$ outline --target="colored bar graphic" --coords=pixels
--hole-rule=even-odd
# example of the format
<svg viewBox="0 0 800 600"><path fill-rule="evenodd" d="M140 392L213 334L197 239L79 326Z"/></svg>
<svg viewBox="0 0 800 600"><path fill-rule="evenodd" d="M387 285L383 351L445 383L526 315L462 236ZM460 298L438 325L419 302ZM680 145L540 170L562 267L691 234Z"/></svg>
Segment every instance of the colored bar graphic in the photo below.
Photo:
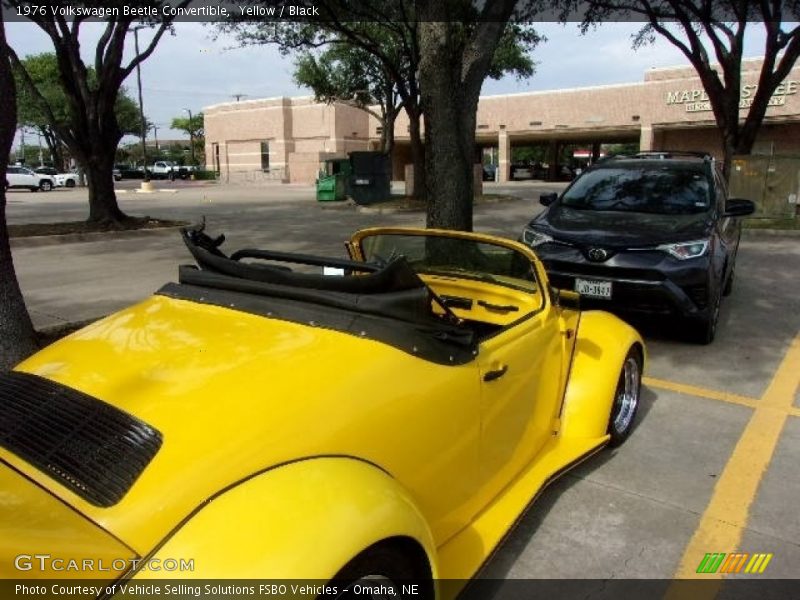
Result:
<svg viewBox="0 0 800 600"><path fill-rule="evenodd" d="M754 554L744 553L706 553L697 568L695 573L706 574L724 573L729 574L740 574L744 568L744 573L757 574L763 573L774 555L771 553L758 553Z"/></svg>

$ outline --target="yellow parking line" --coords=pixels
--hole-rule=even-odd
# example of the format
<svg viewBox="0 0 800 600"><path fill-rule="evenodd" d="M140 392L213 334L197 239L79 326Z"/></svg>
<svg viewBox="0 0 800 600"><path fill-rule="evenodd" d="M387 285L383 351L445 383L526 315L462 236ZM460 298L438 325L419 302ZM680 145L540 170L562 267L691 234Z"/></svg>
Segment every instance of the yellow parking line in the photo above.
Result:
<svg viewBox="0 0 800 600"><path fill-rule="evenodd" d="M757 399L753 398L686 384L649 377L643 377L643 383L647 386L689 395L711 399L746 406L752 408L756 408L761 402Z"/></svg>
<svg viewBox="0 0 800 600"><path fill-rule="evenodd" d="M793 341L762 398L754 407L754 411L716 484L711 498L692 538L686 548L674 578L679 579L697 578L696 568L707 552L735 552L741 540L743 530L747 524L750 507L757 493L760 482L772 458L784 424L788 417L800 379L800 334ZM664 598L674 600L686 597L688 583L679 581L671 585ZM704 592L699 597L714 598L719 586L704 586L693 590ZM722 578L722 573L711 575L701 575L703 579Z"/></svg>

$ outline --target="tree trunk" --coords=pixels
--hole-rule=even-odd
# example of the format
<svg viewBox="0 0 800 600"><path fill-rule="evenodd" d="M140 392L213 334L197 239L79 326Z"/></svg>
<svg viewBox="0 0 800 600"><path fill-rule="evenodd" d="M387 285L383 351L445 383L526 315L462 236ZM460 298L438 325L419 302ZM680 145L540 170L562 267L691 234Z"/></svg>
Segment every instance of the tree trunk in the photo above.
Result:
<svg viewBox="0 0 800 600"><path fill-rule="evenodd" d="M425 202L427 198L425 155L425 147L421 131L421 111L418 109L414 110L407 110L407 114L409 118L409 130L412 161L414 168L414 177L412 194L415 199Z"/></svg>
<svg viewBox="0 0 800 600"><path fill-rule="evenodd" d="M114 189L113 170L114 151L96 152L86 163L86 172L89 191L89 215L88 222L114 227L120 226L128 217L119 208Z"/></svg>
<svg viewBox="0 0 800 600"><path fill-rule="evenodd" d="M381 151L390 156L390 158L394 149L395 141L394 131L396 119L398 113L395 111L390 111L385 115L381 137Z"/></svg>
<svg viewBox="0 0 800 600"><path fill-rule="evenodd" d="M5 186L0 186L0 370L5 370L13 366L36 350L37 346L36 337L30 317L25 306L15 273L6 221L6 203ZM3 16L0 10L0 89L5 90L0 96L0 181L5 181L8 157L15 133L16 121L16 96L13 77L7 55Z"/></svg>
<svg viewBox="0 0 800 600"><path fill-rule="evenodd" d="M427 227L471 231L473 216L473 176L474 138L477 103L471 101L472 91L461 81L462 67L461 47L456 37L451 35L449 22L422 22L419 30L421 54L420 73L421 100L425 122L425 143L426 185L428 198Z"/></svg>

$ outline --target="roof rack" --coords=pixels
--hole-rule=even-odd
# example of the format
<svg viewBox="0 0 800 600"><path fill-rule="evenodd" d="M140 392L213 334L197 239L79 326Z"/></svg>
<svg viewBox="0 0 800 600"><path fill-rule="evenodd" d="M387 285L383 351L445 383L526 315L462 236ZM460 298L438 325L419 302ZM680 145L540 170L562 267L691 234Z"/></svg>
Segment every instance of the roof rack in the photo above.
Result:
<svg viewBox="0 0 800 600"><path fill-rule="evenodd" d="M643 151L631 154L609 156L608 159L666 159L682 157L688 157L699 158L708 161L714 161L714 157L707 152L675 150L659 150L655 151Z"/></svg>

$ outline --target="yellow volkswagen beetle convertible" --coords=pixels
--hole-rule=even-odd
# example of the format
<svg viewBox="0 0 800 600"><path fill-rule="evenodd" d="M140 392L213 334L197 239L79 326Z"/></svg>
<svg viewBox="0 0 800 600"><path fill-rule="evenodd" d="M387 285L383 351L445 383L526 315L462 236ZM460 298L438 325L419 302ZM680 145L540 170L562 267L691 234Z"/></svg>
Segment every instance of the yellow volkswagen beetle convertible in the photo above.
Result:
<svg viewBox="0 0 800 600"><path fill-rule="evenodd" d="M510 240L464 232L391 228L362 229L348 242L349 260L261 250L240 250L228 256L199 226L182 232L197 265L180 267L179 283L169 283L148 300L98 321L45 349L0 377L0 576L7 578L99 577L119 583L165 577L336 582L324 592L334 596L358 581L376 582L410 594L399 582L415 581L415 598L449 595L442 580L467 580L475 574L536 495L554 478L607 445L618 445L630 434L638 404L646 349L637 332L607 312L579 312L575 293L550 289L543 267L529 248Z"/></svg>

